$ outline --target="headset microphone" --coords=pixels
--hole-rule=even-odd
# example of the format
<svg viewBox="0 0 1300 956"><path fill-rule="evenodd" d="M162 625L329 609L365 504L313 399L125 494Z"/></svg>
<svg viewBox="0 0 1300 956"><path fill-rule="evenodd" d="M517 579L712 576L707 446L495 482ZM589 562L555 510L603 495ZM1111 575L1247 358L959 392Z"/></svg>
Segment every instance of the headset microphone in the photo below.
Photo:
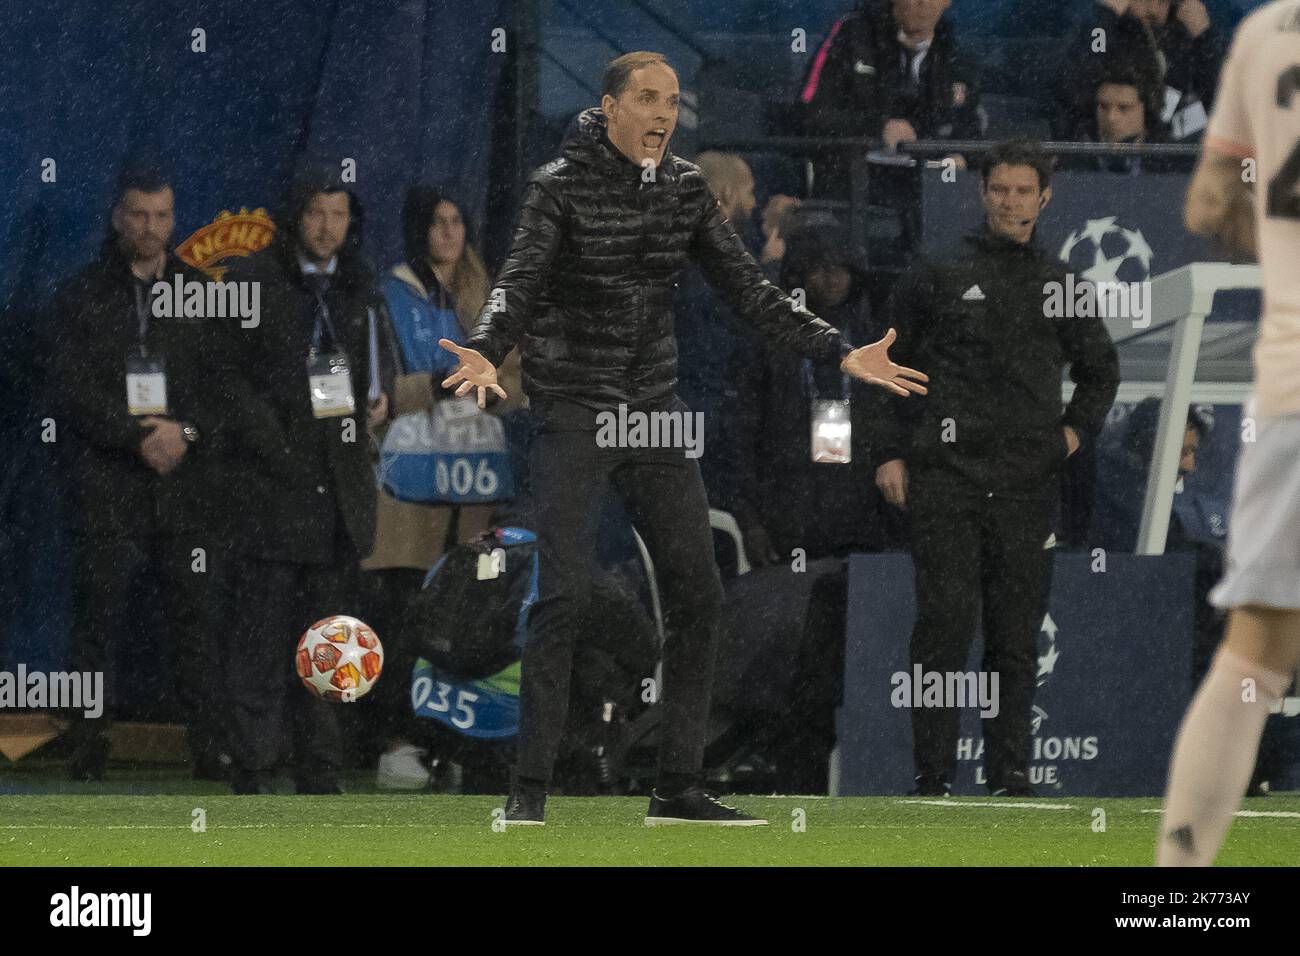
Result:
<svg viewBox="0 0 1300 956"><path fill-rule="evenodd" d="M1045 206L1047 202L1047 197L1043 195L1040 199L1039 209L1042 210ZM1029 224L1033 221L1032 218L1024 218L1020 220L1020 225L1024 226Z"/></svg>

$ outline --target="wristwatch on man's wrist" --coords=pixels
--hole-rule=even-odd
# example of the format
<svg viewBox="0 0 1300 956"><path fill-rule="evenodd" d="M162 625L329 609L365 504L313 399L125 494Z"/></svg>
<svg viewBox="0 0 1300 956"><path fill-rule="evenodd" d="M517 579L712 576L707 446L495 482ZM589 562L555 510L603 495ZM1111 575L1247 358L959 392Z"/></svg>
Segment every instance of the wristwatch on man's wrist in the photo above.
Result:
<svg viewBox="0 0 1300 956"><path fill-rule="evenodd" d="M191 423L183 423L182 428L182 434L187 443L193 445L198 445L200 438L200 433L197 427Z"/></svg>

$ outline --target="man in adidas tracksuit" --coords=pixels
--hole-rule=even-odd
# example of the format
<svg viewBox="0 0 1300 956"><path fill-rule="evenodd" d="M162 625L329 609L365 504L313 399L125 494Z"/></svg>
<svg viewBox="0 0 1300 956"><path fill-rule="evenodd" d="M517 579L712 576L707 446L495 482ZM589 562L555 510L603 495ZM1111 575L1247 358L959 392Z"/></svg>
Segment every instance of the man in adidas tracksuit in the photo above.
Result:
<svg viewBox="0 0 1300 956"><path fill-rule="evenodd" d="M913 666L942 674L963 671L981 609L985 638L984 671L999 674L997 714L985 724L984 764L988 786L995 794L1029 796L1030 721L1036 676L1037 634L1046 605L1051 569L1051 526L1063 461L1099 432L1117 391L1119 372L1116 350L1100 318L1053 318L1047 303L1055 282L1065 289L1066 268L1032 241L1036 220L1050 199L1051 161L1028 142L1009 142L991 149L982 174L987 223L948 255L917 263L901 277L888 303L885 324L897 328L898 362L928 370L930 394L907 403L872 395L882 405L870 416L877 483L889 504L910 512L917 607L911 650ZM952 707L918 707L912 712L917 795L946 795L955 769L959 711ZM1077 388L1062 413L1061 375L1067 364Z"/></svg>

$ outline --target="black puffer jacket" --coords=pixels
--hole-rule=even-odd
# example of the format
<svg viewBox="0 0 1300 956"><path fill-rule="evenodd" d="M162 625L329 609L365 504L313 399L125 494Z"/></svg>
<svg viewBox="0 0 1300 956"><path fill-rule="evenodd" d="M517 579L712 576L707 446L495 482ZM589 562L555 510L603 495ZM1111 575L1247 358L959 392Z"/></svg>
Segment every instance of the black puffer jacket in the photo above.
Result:
<svg viewBox="0 0 1300 956"><path fill-rule="evenodd" d="M672 395L678 374L672 303L678 274L689 261L696 262L742 318L758 326L774 344L818 360L836 361L851 348L837 330L809 313L797 311L794 302L766 279L722 214L698 167L669 153L651 178L613 146L606 134L606 119L599 109L584 110L562 146L562 156L538 169L528 181L511 252L469 344L498 366L513 346L522 340L524 389L533 403L558 398L599 410L650 402Z"/></svg>

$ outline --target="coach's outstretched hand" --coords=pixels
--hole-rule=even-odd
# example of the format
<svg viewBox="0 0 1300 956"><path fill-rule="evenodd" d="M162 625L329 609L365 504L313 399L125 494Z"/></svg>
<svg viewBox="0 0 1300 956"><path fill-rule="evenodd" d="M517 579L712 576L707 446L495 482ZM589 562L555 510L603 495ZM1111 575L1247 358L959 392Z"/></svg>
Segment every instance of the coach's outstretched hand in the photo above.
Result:
<svg viewBox="0 0 1300 956"><path fill-rule="evenodd" d="M926 387L919 383L928 381L928 376L919 371L895 364L888 356L888 348L897 338L895 330L891 327L882 339L870 345L855 349L846 356L841 365L842 370L855 377L870 384L877 385L904 397L912 393L923 395L928 393Z"/></svg>
<svg viewBox="0 0 1300 956"><path fill-rule="evenodd" d="M508 397L506 392L497 382L497 371L490 361L476 350L458 345L450 340L443 338L438 341L442 348L455 354L460 360L460 364L449 377L442 382L443 388L449 388L461 382L455 393L457 397L465 396L471 388L477 388L477 403L479 408L485 408L487 391L489 388L504 400Z"/></svg>

